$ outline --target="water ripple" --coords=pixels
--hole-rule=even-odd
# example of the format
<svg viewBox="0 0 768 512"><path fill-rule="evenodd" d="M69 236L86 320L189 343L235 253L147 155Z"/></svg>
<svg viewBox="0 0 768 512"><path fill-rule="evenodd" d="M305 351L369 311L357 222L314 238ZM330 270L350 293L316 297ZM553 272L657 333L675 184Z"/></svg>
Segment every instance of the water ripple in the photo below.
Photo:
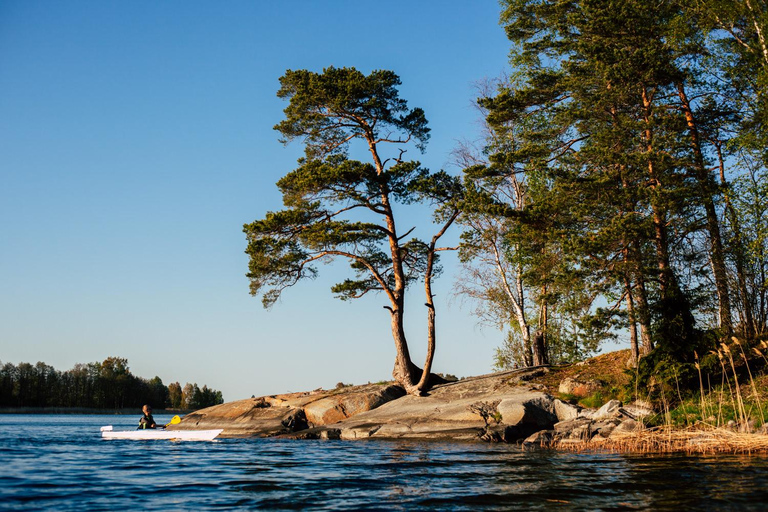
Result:
<svg viewBox="0 0 768 512"><path fill-rule="evenodd" d="M101 440L98 428L109 423L118 428L133 428L136 418L113 416L50 416L0 416L0 508L14 510L107 510L135 508L146 510L245 510L252 509L297 510L650 510L763 510L768 498L768 459L757 457L696 457L674 456L644 457L598 454L523 453L517 446L423 442L386 442L298 441L268 439L228 439L202 443L186 442Z"/></svg>

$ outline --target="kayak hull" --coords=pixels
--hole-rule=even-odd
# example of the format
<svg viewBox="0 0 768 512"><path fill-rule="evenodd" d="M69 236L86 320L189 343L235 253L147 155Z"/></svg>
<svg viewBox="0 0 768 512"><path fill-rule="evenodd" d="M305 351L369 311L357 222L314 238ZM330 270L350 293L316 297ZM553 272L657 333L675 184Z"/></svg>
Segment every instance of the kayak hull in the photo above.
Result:
<svg viewBox="0 0 768 512"><path fill-rule="evenodd" d="M114 431L111 426L101 427L101 436L105 439L153 440L178 440L201 441L207 441L215 439L218 435L222 433L224 429L208 430L185 430L179 431L175 430L147 429L127 431Z"/></svg>

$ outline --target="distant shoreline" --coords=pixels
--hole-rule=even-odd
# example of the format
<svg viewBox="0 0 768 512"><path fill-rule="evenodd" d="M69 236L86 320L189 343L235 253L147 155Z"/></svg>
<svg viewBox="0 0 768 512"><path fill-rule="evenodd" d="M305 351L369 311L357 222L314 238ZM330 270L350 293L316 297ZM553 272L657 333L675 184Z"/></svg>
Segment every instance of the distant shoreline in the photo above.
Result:
<svg viewBox="0 0 768 512"><path fill-rule="evenodd" d="M124 415L142 415L141 408L104 409L72 407L0 407L0 414L79 414ZM183 415L193 411L192 410L172 409L153 409L153 415Z"/></svg>

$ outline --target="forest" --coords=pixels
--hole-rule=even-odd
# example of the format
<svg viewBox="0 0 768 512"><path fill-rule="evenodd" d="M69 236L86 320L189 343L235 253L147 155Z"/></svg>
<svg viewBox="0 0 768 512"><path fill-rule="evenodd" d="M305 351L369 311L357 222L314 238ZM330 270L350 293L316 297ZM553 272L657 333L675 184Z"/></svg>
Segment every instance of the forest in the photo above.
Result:
<svg viewBox="0 0 768 512"><path fill-rule="evenodd" d="M436 345L436 312L431 283L439 276L442 251L457 251L465 270L456 290L474 299L481 319L507 331L507 342L497 350L496 365L500 369L580 360L609 339L624 338L632 348L628 367L635 369L639 385L668 378L690 383L700 365L719 371L719 347L735 340L753 348L768 332L768 2L703 0L657 2L589 0L557 1L503 0L500 20L511 45L509 74L480 84L477 105L485 126L484 138L460 143L453 155L461 175L425 169L419 161L405 159L407 149L424 152L430 135L425 112L399 97L400 78L391 71L374 71L367 76L354 68L327 68L321 73L289 70L280 80L279 97L288 101L284 120L275 126L284 143L302 141L306 156L277 183L287 208L245 225L251 293L262 296L265 307L271 307L286 289L318 274L316 263L337 259L349 261L353 276L331 289L343 301L375 293L385 295L397 354L392 376L412 394L422 394L440 378L430 372ZM407 289L417 284L424 288L427 358L422 368L412 362L403 325ZM400 208L416 204L432 209L432 234L423 237L424 225L416 232ZM439 243L448 230L460 230L461 244L449 247Z"/></svg>
<svg viewBox="0 0 768 512"><path fill-rule="evenodd" d="M22 363L15 365L10 363L0 364L0 407L16 408L20 407L49 408L128 409L140 409L145 403L157 408L193 410L223 403L222 393L205 385L201 388L196 384L186 384L183 388L177 381L166 386L158 376L148 380L134 375L130 371L127 359L116 357L110 357L99 363L77 364L70 370L62 372L40 361L36 364Z"/></svg>
<svg viewBox="0 0 768 512"><path fill-rule="evenodd" d="M489 198L478 208L481 221L487 222L486 208L502 203L507 209L490 231L502 235L509 279L529 292L532 315L514 305L524 297L504 288L521 343L510 345L510 356L528 364L531 359L525 332L531 327L543 333L549 345L572 357L576 351L591 348L621 330L628 331L632 352L631 366L640 365L640 375L662 377L672 362L674 371L692 378L694 361L700 353L714 367L718 345L736 338L751 343L766 335L768 188L766 184L768 105L766 95L768 55L764 32L768 18L766 2L658 2L652 9L642 2L550 2L508 1L500 19L512 44L513 75L500 83L494 95L480 99L488 125L487 161L467 167L466 176ZM482 226L472 233L474 241L490 232Z"/></svg>

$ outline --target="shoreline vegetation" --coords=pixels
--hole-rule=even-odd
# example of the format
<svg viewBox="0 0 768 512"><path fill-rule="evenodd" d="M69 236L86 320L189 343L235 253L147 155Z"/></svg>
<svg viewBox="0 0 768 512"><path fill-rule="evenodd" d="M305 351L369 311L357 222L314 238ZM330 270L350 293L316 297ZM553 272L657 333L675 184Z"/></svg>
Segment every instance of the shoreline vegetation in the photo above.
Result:
<svg viewBox="0 0 768 512"><path fill-rule="evenodd" d="M73 407L0 407L0 414L42 414L73 415L119 415L134 416L141 415L141 408L100 409L98 408ZM153 409L153 415L157 416L164 415L177 415L188 414L194 410L188 409Z"/></svg>
<svg viewBox="0 0 768 512"><path fill-rule="evenodd" d="M38 409L61 410L86 410L90 411L141 410L142 405L149 404L156 410L193 410L224 403L222 393L205 385L199 387L197 383L182 386L176 381L166 386L158 376L148 379L136 376L130 371L127 358L109 357L102 362L75 365L72 369L62 372L43 362L39 362L34 365L22 362L17 365L0 362L0 409L32 409L32 413Z"/></svg>
<svg viewBox="0 0 768 512"><path fill-rule="evenodd" d="M638 421L636 429L604 435L589 429L577 435L557 436L557 427L552 436L540 435L529 444L538 442L539 446L574 452L596 451L641 454L647 453L726 454L768 454L768 426L765 405L768 398L768 377L763 366L754 376L745 351L738 366L732 357L731 348L724 343L716 355L722 363L718 385L713 387L711 376L702 374L696 355L700 386L698 392L682 389L678 385L670 398L657 390L655 403L651 403L651 393L646 393L645 399L638 399L639 388L629 389L638 372L622 367L631 353L627 350L610 353L554 371L541 380L551 385L559 378L558 396L580 405L604 405L603 401L631 401L646 409L645 414L633 419ZM765 362L764 356L757 347L753 354L763 361L752 360L752 364ZM733 345L741 347L739 340L733 337ZM575 391L583 397L568 394ZM767 349L764 342L760 348Z"/></svg>

